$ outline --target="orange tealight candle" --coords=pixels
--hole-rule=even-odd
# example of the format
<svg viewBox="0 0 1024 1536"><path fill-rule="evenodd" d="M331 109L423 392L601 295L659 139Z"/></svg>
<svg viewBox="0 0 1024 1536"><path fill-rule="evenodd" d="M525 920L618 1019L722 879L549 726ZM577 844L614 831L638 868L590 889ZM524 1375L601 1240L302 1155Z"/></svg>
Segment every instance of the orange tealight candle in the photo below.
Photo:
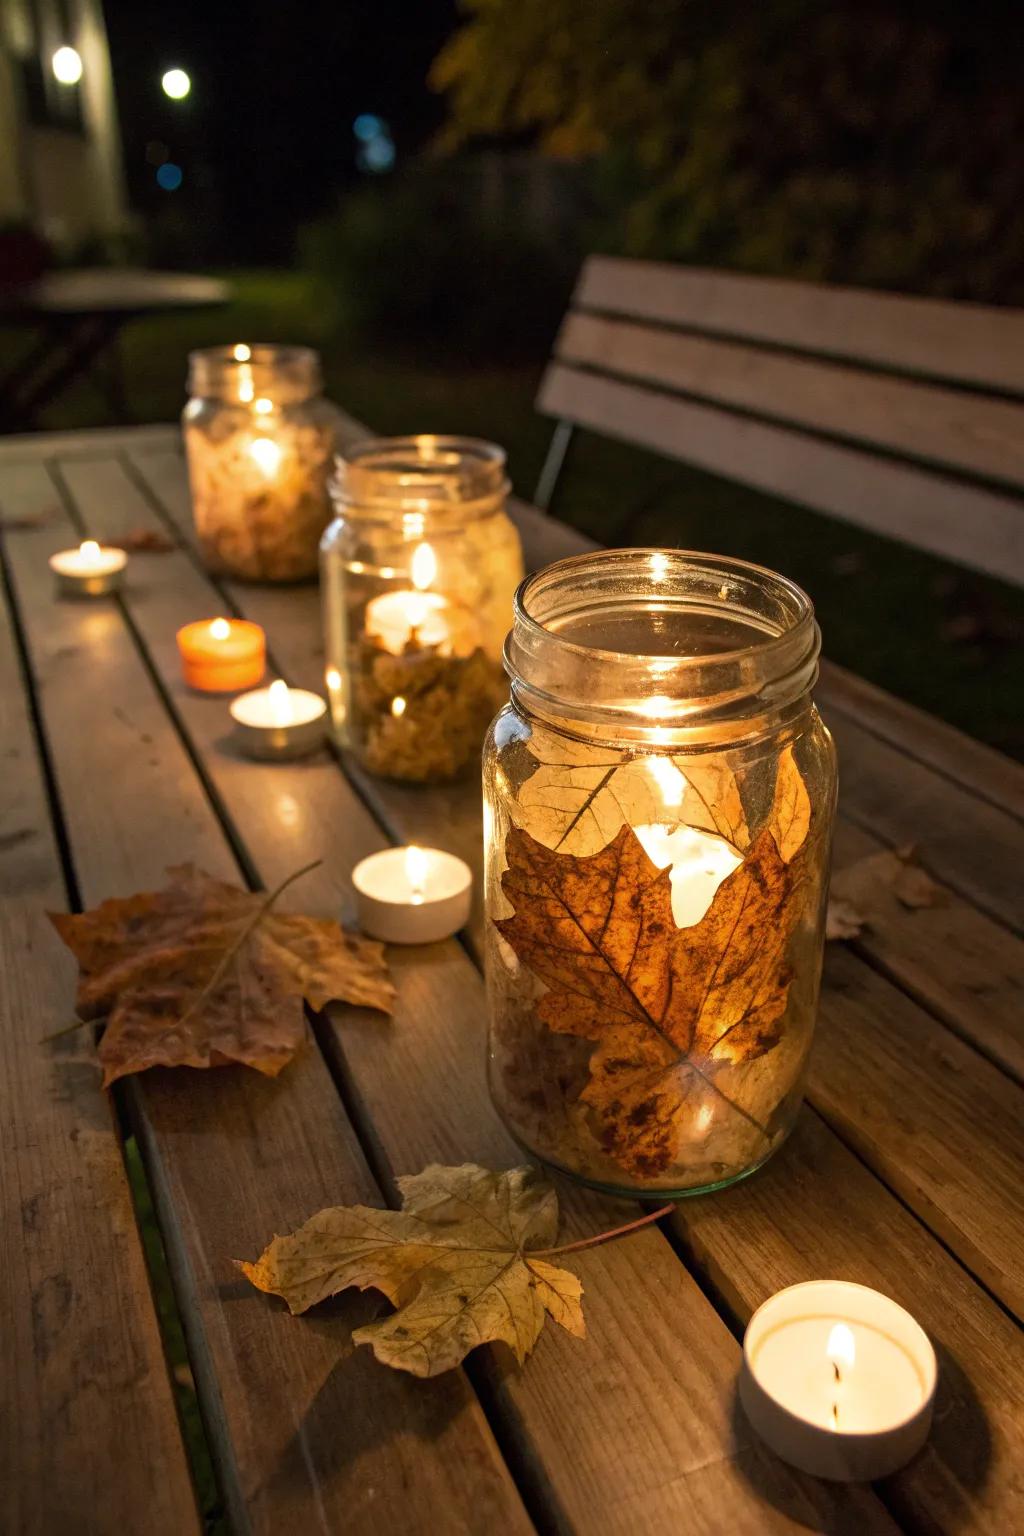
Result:
<svg viewBox="0 0 1024 1536"><path fill-rule="evenodd" d="M261 681L265 668L265 635L263 629L253 622L237 619L216 618L187 624L177 632L177 642L182 660L184 680L188 686L201 691L226 692L250 688Z"/></svg>

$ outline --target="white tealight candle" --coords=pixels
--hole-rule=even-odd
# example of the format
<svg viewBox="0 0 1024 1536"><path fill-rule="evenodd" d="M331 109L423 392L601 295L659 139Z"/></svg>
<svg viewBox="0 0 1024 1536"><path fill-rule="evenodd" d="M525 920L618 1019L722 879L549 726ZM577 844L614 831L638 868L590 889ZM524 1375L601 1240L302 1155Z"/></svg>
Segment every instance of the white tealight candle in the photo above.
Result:
<svg viewBox="0 0 1024 1536"><path fill-rule="evenodd" d="M436 942L458 932L469 920L472 880L471 868L461 859L440 850L412 846L386 849L359 862L353 871L359 923L364 932L391 943L417 944Z"/></svg>
<svg viewBox="0 0 1024 1536"><path fill-rule="evenodd" d="M815 1475L842 1481L866 1481L889 1475L910 1460L925 1442L931 1425L937 1368L934 1351L924 1331L902 1307L874 1290L845 1281L816 1281L793 1286L768 1299L753 1315L745 1333L740 1398L752 1425L777 1454L792 1465Z"/></svg>
<svg viewBox="0 0 1024 1536"><path fill-rule="evenodd" d="M323 739L326 720L326 703L319 696L306 690L289 688L283 680L278 679L267 688L249 691L231 702L230 711L236 727L236 738L248 755L263 759L282 759L299 757L318 749Z"/></svg>
<svg viewBox="0 0 1024 1536"><path fill-rule="evenodd" d="M56 590L61 595L96 597L108 594L119 588L127 561L126 553L119 548L103 547L93 540L84 540L78 549L60 551L50 557L49 564L56 578Z"/></svg>

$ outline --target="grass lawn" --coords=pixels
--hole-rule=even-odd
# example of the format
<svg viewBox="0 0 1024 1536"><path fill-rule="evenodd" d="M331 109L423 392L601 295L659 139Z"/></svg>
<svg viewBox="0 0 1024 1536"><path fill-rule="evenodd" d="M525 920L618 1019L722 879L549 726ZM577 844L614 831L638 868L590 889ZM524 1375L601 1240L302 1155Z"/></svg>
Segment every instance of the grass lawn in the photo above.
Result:
<svg viewBox="0 0 1024 1536"><path fill-rule="evenodd" d="M829 657L999 748L1024 759L1020 658L1024 627L1024 595L880 538L642 451L582 433L573 447L555 507L558 515L606 541L711 549L759 561L787 573L807 588L815 601ZM488 436L506 446L515 487L527 498L532 492L551 428L532 406L541 367L460 368L446 360L396 358L347 341L346 307L336 295L298 273L234 273L235 301L224 311L138 323L125 334L124 358L130 407L135 421L174 420L183 405L187 354L192 347L239 339L302 341L321 349L329 394L379 432L452 431ZM85 385L61 399L44 424L55 428L106 424L104 402L93 387Z"/></svg>

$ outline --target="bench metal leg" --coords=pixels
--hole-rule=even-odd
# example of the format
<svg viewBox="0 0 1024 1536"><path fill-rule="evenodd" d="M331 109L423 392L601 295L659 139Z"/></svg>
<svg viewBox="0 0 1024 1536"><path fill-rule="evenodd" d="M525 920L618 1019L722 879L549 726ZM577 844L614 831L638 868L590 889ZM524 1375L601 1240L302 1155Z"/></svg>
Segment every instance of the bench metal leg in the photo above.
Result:
<svg viewBox="0 0 1024 1536"><path fill-rule="evenodd" d="M534 504L543 511L549 511L557 484L575 429L572 422L560 419L556 424L548 450L538 481L534 498Z"/></svg>

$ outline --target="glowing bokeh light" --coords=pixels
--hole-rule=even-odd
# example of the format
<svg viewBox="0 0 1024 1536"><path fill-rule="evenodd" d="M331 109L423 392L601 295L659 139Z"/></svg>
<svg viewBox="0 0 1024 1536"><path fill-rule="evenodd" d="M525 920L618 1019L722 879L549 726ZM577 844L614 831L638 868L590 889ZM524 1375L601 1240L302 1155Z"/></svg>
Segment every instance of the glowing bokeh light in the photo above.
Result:
<svg viewBox="0 0 1024 1536"><path fill-rule="evenodd" d="M367 113L360 113L353 122L353 134L361 143L367 143L387 132L387 126L381 118L375 114Z"/></svg>
<svg viewBox="0 0 1024 1536"><path fill-rule="evenodd" d="M161 80L161 85L165 94L173 100L181 100L189 95L191 88L191 81L187 72L180 68L171 68L164 73Z"/></svg>
<svg viewBox="0 0 1024 1536"><path fill-rule="evenodd" d="M169 192L177 190L181 186L183 179L183 172L181 166L169 161L159 166L156 172L156 180L161 189Z"/></svg>
<svg viewBox="0 0 1024 1536"><path fill-rule="evenodd" d="M56 50L52 57L51 64L53 73L58 82L65 85L73 85L79 82L82 76L83 68L81 57L75 48L68 46L62 46Z"/></svg>

